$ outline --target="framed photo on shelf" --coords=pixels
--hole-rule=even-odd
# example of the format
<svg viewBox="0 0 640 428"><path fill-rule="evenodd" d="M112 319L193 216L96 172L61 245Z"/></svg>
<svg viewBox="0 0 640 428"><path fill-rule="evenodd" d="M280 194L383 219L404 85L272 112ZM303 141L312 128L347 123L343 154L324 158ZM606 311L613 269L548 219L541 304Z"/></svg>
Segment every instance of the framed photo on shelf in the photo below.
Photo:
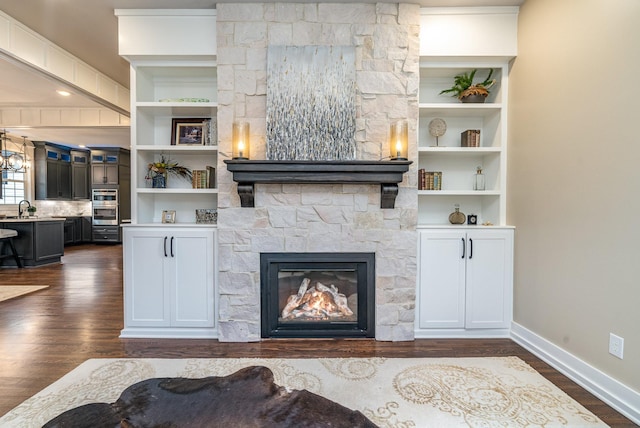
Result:
<svg viewBox="0 0 640 428"><path fill-rule="evenodd" d="M175 223L175 217L176 213L175 210L163 210L162 213L162 223Z"/></svg>
<svg viewBox="0 0 640 428"><path fill-rule="evenodd" d="M208 124L211 119L209 118L172 118L172 128L171 145L204 145L207 137L208 137Z"/></svg>

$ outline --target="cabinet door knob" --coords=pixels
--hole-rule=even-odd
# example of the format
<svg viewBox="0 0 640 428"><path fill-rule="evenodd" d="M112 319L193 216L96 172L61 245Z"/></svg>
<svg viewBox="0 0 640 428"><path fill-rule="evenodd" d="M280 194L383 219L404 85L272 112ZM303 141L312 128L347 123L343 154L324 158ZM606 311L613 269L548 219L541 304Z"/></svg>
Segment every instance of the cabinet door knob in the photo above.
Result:
<svg viewBox="0 0 640 428"><path fill-rule="evenodd" d="M463 238L461 238L462 244L462 254L461 258L463 259L465 258L466 246L465 239Z"/></svg>
<svg viewBox="0 0 640 428"><path fill-rule="evenodd" d="M172 258L174 257L173 246L174 237L172 235L170 243L170 253Z"/></svg>
<svg viewBox="0 0 640 428"><path fill-rule="evenodd" d="M470 247L469 259L471 259L473 256L473 243L472 239L469 239Z"/></svg>
<svg viewBox="0 0 640 428"><path fill-rule="evenodd" d="M165 235L164 240L164 256L167 257L167 250L166 248L167 238Z"/></svg>

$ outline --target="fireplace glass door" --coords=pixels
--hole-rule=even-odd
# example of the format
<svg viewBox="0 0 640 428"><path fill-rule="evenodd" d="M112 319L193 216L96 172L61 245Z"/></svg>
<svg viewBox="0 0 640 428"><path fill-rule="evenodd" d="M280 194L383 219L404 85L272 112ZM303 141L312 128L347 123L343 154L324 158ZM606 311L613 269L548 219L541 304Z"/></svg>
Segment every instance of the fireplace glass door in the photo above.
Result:
<svg viewBox="0 0 640 428"><path fill-rule="evenodd" d="M374 302L375 282L374 253L262 253L261 258L262 316L262 337L374 337Z"/></svg>

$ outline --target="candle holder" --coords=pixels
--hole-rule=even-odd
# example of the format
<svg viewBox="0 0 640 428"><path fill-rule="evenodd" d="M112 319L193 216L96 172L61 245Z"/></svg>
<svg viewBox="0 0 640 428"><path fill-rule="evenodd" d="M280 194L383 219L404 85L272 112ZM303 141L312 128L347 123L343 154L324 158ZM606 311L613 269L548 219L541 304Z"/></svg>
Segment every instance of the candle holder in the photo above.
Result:
<svg viewBox="0 0 640 428"><path fill-rule="evenodd" d="M235 160L248 160L250 157L250 126L248 122L242 121L236 121L233 123L232 134L232 158Z"/></svg>
<svg viewBox="0 0 640 428"><path fill-rule="evenodd" d="M399 120L391 124L390 129L390 160L408 160L408 120Z"/></svg>

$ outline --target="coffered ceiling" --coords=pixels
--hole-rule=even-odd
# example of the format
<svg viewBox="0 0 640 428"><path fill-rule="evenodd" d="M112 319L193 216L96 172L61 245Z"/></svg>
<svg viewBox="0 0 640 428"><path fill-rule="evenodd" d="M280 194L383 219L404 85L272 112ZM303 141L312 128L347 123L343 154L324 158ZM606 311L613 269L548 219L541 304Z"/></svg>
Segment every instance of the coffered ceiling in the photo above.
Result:
<svg viewBox="0 0 640 428"><path fill-rule="evenodd" d="M118 55L117 22L113 9L200 9L215 8L216 0L92 0L88 1L66 0L0 0L0 10L124 86L129 88L129 64ZM0 108L15 107L98 107L96 101L77 94L64 98L54 92L62 87L61 83L0 55ZM55 142L75 146L79 145L129 147L129 128L92 128L66 127L62 128L28 128L7 130L11 135L25 136L29 139ZM410 0L409 2L431 7L450 6L458 7L473 6L519 6L526 0ZM300 0L290 1L280 0L284 2L306 3L319 1ZM354 2L381 2L386 0L354 0ZM234 0L234 2L257 2L254 0ZM339 0L323 0L323 2L343 2Z"/></svg>

